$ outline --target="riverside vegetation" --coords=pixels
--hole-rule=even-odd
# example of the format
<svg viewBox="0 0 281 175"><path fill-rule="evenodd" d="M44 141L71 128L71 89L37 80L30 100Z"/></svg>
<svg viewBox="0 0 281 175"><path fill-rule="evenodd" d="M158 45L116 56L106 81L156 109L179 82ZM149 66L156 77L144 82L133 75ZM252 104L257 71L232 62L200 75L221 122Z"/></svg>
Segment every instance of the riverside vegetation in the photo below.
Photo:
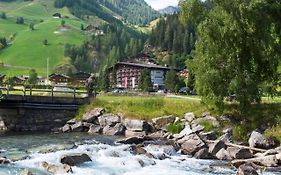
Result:
<svg viewBox="0 0 281 175"><path fill-rule="evenodd" d="M268 132L269 137L265 137L260 134L260 130L256 130L260 124L259 122L256 126L245 127L245 122L250 122L241 120L238 124L234 114L215 115L208 112L197 111L197 116L192 112L185 113L195 108L204 109L200 107L200 102L195 100L185 100L185 108L181 105L178 113L173 113L173 109L177 109L177 102L183 99L172 99L160 97L140 97L134 98L118 96L112 97L100 97L93 103L82 111L80 116L67 122L62 128L58 128L56 131L65 133L70 132L87 132L90 134L99 134L121 136L127 137L116 142L120 143L132 145L130 149L132 150L133 154L144 155L149 158L162 160L170 157L168 151L161 155L156 156L145 149L147 144L168 147L183 154L192 156L198 159L217 159L230 161L231 165L238 168L237 174L241 175L247 173L250 169L252 174L257 174L256 169L263 169L263 167L269 170L277 170L280 165L281 156L280 147L280 141ZM131 117L133 108L137 115L142 116L146 111L146 120L138 119ZM276 110L276 116L267 122L273 122L275 117L280 117L280 111ZM240 142L242 138L246 138L244 145ZM151 112L142 110L149 108ZM163 114L163 117L154 117ZM264 126L264 130L268 128L268 126ZM246 134L251 133L250 137ZM154 112L158 109L158 113ZM264 115L259 113L260 116ZM105 110L102 106L105 106Z"/></svg>

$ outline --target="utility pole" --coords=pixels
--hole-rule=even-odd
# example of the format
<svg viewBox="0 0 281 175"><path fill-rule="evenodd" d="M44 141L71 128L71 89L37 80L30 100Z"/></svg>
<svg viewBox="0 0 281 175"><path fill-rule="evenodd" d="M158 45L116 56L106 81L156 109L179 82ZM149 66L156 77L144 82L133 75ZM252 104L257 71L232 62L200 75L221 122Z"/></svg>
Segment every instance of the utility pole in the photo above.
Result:
<svg viewBox="0 0 281 175"><path fill-rule="evenodd" d="M47 76L46 74L47 78L46 76L47 80L46 84L50 83L49 82L49 56L47 59L47 71L46 69Z"/></svg>

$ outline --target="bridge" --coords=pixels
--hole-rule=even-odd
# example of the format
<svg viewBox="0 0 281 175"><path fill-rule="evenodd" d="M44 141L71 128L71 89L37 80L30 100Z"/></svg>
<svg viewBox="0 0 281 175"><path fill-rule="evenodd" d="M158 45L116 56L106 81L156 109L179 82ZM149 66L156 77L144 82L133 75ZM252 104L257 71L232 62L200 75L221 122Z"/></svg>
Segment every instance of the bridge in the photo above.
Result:
<svg viewBox="0 0 281 175"><path fill-rule="evenodd" d="M57 127L61 127L65 122L74 117L80 107L81 106L89 102L88 92L84 91L79 91L75 89L71 89L66 87L52 87L49 89L45 89L25 88L23 85L22 88L16 88L12 89L8 87L1 87L2 95L3 93L0 103L0 130L9 131L49 131Z"/></svg>

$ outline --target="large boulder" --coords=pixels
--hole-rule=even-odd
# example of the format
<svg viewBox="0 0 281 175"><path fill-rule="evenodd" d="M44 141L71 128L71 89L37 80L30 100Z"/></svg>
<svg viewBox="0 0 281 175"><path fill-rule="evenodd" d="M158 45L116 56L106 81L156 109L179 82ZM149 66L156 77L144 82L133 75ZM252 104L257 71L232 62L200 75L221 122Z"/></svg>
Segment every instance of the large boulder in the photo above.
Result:
<svg viewBox="0 0 281 175"><path fill-rule="evenodd" d="M71 126L71 130L74 132L83 132L84 130L83 122L81 121L79 122L78 122L74 124Z"/></svg>
<svg viewBox="0 0 281 175"><path fill-rule="evenodd" d="M218 152L222 149L226 149L226 146L224 141L220 140L216 140L215 142L209 145L209 149L210 155L211 153L214 157L217 153Z"/></svg>
<svg viewBox="0 0 281 175"><path fill-rule="evenodd" d="M223 148L219 150L215 155L216 158L220 160L232 160L232 158L228 151L224 148Z"/></svg>
<svg viewBox="0 0 281 175"><path fill-rule="evenodd" d="M0 165L12 163L11 162L10 160L6 158L0 157Z"/></svg>
<svg viewBox="0 0 281 175"><path fill-rule="evenodd" d="M90 134L100 134L102 131L102 129L99 125L93 124L91 125L90 126L88 132Z"/></svg>
<svg viewBox="0 0 281 175"><path fill-rule="evenodd" d="M267 144L266 145L266 140L261 133L257 132L258 131L253 131L251 134L251 135L249 139L249 146L255 148L266 148Z"/></svg>
<svg viewBox="0 0 281 175"><path fill-rule="evenodd" d="M103 115L99 117L98 116L98 120L99 124L103 127L108 126L115 126L116 124L121 122L121 120L120 116L119 116L112 114L105 114Z"/></svg>
<svg viewBox="0 0 281 175"><path fill-rule="evenodd" d="M86 162L92 161L90 157L86 154L74 154L70 155L66 155L61 157L60 161L62 164L66 164L72 166L76 166Z"/></svg>
<svg viewBox="0 0 281 175"><path fill-rule="evenodd" d="M82 121L86 122L93 123L97 124L97 121L98 117L102 115L104 111L104 108L96 108L84 114L82 118Z"/></svg>
<svg viewBox="0 0 281 175"><path fill-rule="evenodd" d="M212 157L209 152L208 149L209 148L203 148L201 149L197 152L195 153L194 158L199 159L208 159L212 158Z"/></svg>
<svg viewBox="0 0 281 175"><path fill-rule="evenodd" d="M202 140L207 141L212 140L216 140L217 138L216 133L213 131L209 131L211 132L200 132L199 135Z"/></svg>
<svg viewBox="0 0 281 175"><path fill-rule="evenodd" d="M130 152L135 155L145 155L149 158L154 158L154 156L150 153L148 152L143 148L139 145L131 145L129 148Z"/></svg>
<svg viewBox="0 0 281 175"><path fill-rule="evenodd" d="M65 124L61 129L61 132L66 133L71 131L71 126L69 124Z"/></svg>
<svg viewBox="0 0 281 175"><path fill-rule="evenodd" d="M46 162L42 162L41 165L44 169L50 173L55 174L62 174L71 173L72 171L72 170L71 166L66 164L60 165L56 165L50 164Z"/></svg>
<svg viewBox="0 0 281 175"><path fill-rule="evenodd" d="M134 131L147 131L147 133L150 129L150 126L149 125L146 121L133 119L125 119L123 122L123 123L127 130Z"/></svg>
<svg viewBox="0 0 281 175"><path fill-rule="evenodd" d="M238 167L243 164L246 163L253 163L257 165L268 167L277 167L281 165L280 162L281 164L281 154L277 154L275 155L271 155L260 157L253 158L249 159L240 159L234 160L231 162L233 166Z"/></svg>
<svg viewBox="0 0 281 175"><path fill-rule="evenodd" d="M279 139L273 136L270 136L270 137L266 139L266 148L268 149L272 149L276 148L280 146L280 141L278 140Z"/></svg>
<svg viewBox="0 0 281 175"><path fill-rule="evenodd" d="M258 175L258 174L253 164L249 163L245 163L247 164L244 164L239 167L236 175Z"/></svg>
<svg viewBox="0 0 281 175"><path fill-rule="evenodd" d="M145 141L147 141L154 140L150 137L147 136L143 137L133 137L122 139L117 141L117 143L126 144L140 144L144 142Z"/></svg>
<svg viewBox="0 0 281 175"><path fill-rule="evenodd" d="M190 113L186 113L184 117L186 121L190 123L191 122L196 118L195 114L192 112L188 112Z"/></svg>
<svg viewBox="0 0 281 175"><path fill-rule="evenodd" d="M184 137L185 139L184 143L181 145L181 149L183 154L192 155L192 156L201 149L205 147L206 147L206 145L200 138L197 134L192 134Z"/></svg>
<svg viewBox="0 0 281 175"><path fill-rule="evenodd" d="M237 159L248 159L253 157L253 152L252 154L251 150L243 148L233 147L228 147L227 150L231 156L232 158Z"/></svg>
<svg viewBox="0 0 281 175"><path fill-rule="evenodd" d="M106 135L112 136L117 135L124 135L125 133L126 128L122 125L124 124L118 123L116 125L112 127L113 126L107 125L107 126L103 128L103 134Z"/></svg>
<svg viewBox="0 0 281 175"><path fill-rule="evenodd" d="M176 139L180 139L184 137L185 136L187 136L193 133L193 130L192 132L191 128L189 124L186 124L184 129L178 134L174 134L173 137Z"/></svg>
<svg viewBox="0 0 281 175"><path fill-rule="evenodd" d="M159 129L171 123L174 123L175 119L175 117L171 115L170 116L166 116L152 119L153 122L156 127L157 128Z"/></svg>
<svg viewBox="0 0 281 175"><path fill-rule="evenodd" d="M125 136L128 137L142 137L147 135L148 134L144 131L136 131L126 130L125 132Z"/></svg>

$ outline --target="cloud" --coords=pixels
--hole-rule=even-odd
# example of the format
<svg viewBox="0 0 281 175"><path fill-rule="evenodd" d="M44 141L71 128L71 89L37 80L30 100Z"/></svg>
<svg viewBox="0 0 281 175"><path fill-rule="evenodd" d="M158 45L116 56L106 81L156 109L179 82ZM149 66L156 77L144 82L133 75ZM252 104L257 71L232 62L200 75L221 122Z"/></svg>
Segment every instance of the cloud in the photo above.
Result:
<svg viewBox="0 0 281 175"><path fill-rule="evenodd" d="M157 10L162 9L168 6L177 6L179 1L180 0L145 0L150 6Z"/></svg>

